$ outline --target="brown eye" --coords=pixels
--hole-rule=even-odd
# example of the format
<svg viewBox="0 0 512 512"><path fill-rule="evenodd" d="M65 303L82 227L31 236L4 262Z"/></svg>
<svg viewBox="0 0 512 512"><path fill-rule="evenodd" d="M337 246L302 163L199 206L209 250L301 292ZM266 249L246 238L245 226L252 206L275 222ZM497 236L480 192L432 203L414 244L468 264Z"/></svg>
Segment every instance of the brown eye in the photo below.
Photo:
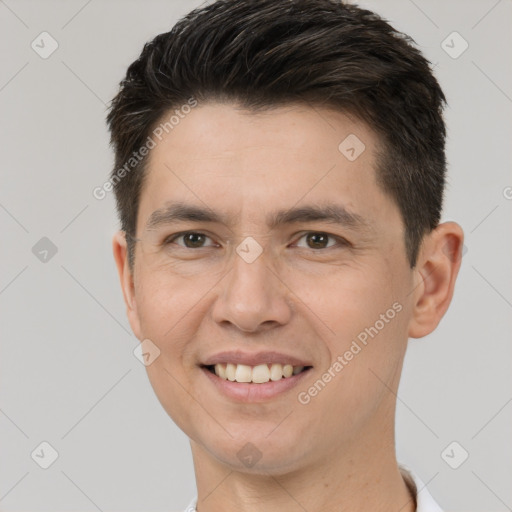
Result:
<svg viewBox="0 0 512 512"><path fill-rule="evenodd" d="M183 244L180 243L176 244L182 247L194 249L194 248L198 248L209 247L204 245L203 245L206 239L211 239L206 235L202 233L198 232L186 232L184 233L176 234L166 239L164 243L167 245L175 242L175 240L183 239Z"/></svg>
<svg viewBox="0 0 512 512"><path fill-rule="evenodd" d="M337 240L339 245L343 246L348 244L344 240L338 237L321 232L310 232L303 235L299 240L306 239L306 248L311 249L326 249L330 248L335 245ZM329 239L335 242L329 245Z"/></svg>

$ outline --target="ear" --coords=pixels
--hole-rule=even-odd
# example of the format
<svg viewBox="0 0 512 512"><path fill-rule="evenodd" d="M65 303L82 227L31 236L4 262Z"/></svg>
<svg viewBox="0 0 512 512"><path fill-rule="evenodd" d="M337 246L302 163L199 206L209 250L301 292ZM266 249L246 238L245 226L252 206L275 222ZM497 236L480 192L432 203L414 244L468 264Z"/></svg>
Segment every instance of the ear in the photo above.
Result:
<svg viewBox="0 0 512 512"><path fill-rule="evenodd" d="M425 237L423 241L415 270L412 315L409 325L409 337L420 338L432 332L437 326L447 310L452 298L456 280L461 264L464 236L462 228L456 222L446 222L441 224Z"/></svg>
<svg viewBox="0 0 512 512"><path fill-rule="evenodd" d="M136 337L140 340L141 338L140 322L137 309L134 281L134 277L130 268L128 260L128 254L126 238L124 231L118 231L113 237L112 243L114 259L116 264L122 289L124 299L127 309L127 316L131 327Z"/></svg>

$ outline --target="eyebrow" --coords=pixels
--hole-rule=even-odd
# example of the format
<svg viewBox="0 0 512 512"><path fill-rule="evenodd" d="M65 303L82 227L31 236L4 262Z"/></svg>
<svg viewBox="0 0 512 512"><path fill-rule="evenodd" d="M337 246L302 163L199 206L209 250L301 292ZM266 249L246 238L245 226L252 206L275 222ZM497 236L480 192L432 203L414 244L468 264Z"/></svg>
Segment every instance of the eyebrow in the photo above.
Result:
<svg viewBox="0 0 512 512"><path fill-rule="evenodd" d="M279 210L268 215L266 221L268 228L272 230L284 225L321 221L350 228L356 230L371 230L372 226L365 218L358 214L347 210L343 205L335 204L307 205L300 207ZM146 223L145 230L153 230L159 227L177 222L218 223L228 226L239 217L228 217L210 209L188 204L181 202L172 202L153 212Z"/></svg>

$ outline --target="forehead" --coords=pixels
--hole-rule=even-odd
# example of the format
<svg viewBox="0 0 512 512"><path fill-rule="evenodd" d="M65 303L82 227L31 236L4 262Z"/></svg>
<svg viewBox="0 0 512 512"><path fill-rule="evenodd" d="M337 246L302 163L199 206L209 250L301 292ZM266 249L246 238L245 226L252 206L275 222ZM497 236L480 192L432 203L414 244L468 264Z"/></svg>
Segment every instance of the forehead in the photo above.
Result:
<svg viewBox="0 0 512 512"><path fill-rule="evenodd" d="M172 156L174 162L208 157L223 158L242 157L243 154L265 151L264 157L269 154L292 157L307 157L307 161L322 161L330 156L334 159L343 154L354 162L359 153L365 153L363 160L370 162L378 138L368 126L352 116L331 109L295 104L270 108L260 111L247 110L231 103L207 103L197 106L181 117L164 115L160 125L165 129L150 156L150 160L156 161L169 157L169 152L177 149ZM356 153L341 153L350 146L357 150ZM164 123L169 117L173 117L173 124ZM340 148L340 143L346 140L347 144Z"/></svg>
<svg viewBox="0 0 512 512"><path fill-rule="evenodd" d="M241 221L257 222L261 214L261 222L268 222L268 211L277 211L276 204L288 208L301 203L339 204L347 211L365 218L376 218L384 213L381 208L390 206L375 180L375 151L378 139L371 129L361 122L337 111L300 105L284 106L257 113L239 108L235 105L214 103L197 106L184 116L165 133L150 152L145 183L139 206L138 230L143 228L155 211L174 201L184 202L226 214Z"/></svg>

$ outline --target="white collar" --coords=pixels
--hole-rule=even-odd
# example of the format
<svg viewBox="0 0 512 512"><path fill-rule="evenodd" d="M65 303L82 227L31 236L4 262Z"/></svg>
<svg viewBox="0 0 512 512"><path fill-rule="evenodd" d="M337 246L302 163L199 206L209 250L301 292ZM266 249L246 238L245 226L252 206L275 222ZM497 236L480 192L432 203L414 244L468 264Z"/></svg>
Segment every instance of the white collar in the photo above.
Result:
<svg viewBox="0 0 512 512"><path fill-rule="evenodd" d="M429 492L426 486L417 475L417 474L408 467L400 463L399 468L407 483L415 494L417 503L416 512L443 512L439 505L435 501ZM188 505L184 512L196 512L197 496L195 496Z"/></svg>
<svg viewBox="0 0 512 512"><path fill-rule="evenodd" d="M441 508L430 494L427 487L413 470L403 464L399 464L400 470L407 484L412 487L412 491L416 496L416 512L443 512ZM189 512L195 511L192 508Z"/></svg>

